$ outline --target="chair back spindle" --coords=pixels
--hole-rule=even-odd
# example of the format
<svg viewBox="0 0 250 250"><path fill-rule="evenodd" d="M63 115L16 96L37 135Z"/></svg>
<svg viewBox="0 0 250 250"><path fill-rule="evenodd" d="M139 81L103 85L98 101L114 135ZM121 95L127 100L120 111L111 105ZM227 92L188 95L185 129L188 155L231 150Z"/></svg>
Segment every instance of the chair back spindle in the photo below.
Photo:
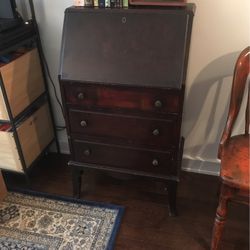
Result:
<svg viewBox="0 0 250 250"><path fill-rule="evenodd" d="M247 103L246 112L245 127L245 134L249 134L249 124L250 126L249 119L249 113L250 97L249 93L250 89L250 84L248 84L248 92ZM250 82L250 77L249 80Z"/></svg>

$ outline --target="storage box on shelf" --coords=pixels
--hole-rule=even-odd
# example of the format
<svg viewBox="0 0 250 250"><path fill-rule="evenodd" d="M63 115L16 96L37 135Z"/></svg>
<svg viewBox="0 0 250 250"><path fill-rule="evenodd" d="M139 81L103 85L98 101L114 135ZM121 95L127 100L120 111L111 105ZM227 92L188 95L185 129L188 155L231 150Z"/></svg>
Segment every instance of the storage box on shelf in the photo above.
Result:
<svg viewBox="0 0 250 250"><path fill-rule="evenodd" d="M49 109L48 104L49 103L45 102L33 113L20 122L16 129L18 137L20 142L21 148L22 153L24 157L26 168L30 167L33 162L53 139L54 137L52 122L49 113ZM10 125L5 129L0 127L0 168L13 171L20 172L25 172L21 161L20 160L20 153L17 149L16 141L13 134L14 133Z"/></svg>
<svg viewBox="0 0 250 250"><path fill-rule="evenodd" d="M16 58L10 62L5 64L0 65L1 82L6 92L13 118L14 118L18 115L34 101L43 93L45 92L45 88L42 73L41 66L38 53L37 48L33 48L33 49L23 52ZM0 89L0 120L10 121L10 119L2 91Z"/></svg>
<svg viewBox="0 0 250 250"><path fill-rule="evenodd" d="M48 95L42 70L38 49L35 45L31 46L29 41L27 46L21 46L13 52L11 49L7 55L8 61L0 64L0 153L0 169L26 174L26 173L35 161L42 153L55 139L55 133L49 105Z"/></svg>

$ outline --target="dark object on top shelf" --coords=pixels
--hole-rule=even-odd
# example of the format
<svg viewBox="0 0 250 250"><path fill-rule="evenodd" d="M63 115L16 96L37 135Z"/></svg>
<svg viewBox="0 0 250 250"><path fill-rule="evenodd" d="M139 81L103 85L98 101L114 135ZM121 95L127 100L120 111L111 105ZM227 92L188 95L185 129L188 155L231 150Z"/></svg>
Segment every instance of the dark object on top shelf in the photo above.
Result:
<svg viewBox="0 0 250 250"><path fill-rule="evenodd" d="M12 29L22 24L23 22L22 18L20 16L16 10L16 4L14 0L1 0L0 3L0 32L1 32Z"/></svg>
<svg viewBox="0 0 250 250"><path fill-rule="evenodd" d="M0 3L0 19L13 19L18 17L16 10L16 4L14 0L1 0Z"/></svg>
<svg viewBox="0 0 250 250"><path fill-rule="evenodd" d="M6 54L4 50L16 45L20 46L20 42L21 43L26 40L29 39L34 36L35 38L35 32L33 23L25 23L27 24L22 24L12 29L4 31L5 32L0 32L0 48L1 52L0 55Z"/></svg>
<svg viewBox="0 0 250 250"><path fill-rule="evenodd" d="M1 32L5 31L10 30L19 26L22 25L22 19L10 19L0 18L0 32Z"/></svg>
<svg viewBox="0 0 250 250"><path fill-rule="evenodd" d="M129 4L132 5L136 5L153 6L177 6L179 7L186 6L186 0L176 0L178 1L170 0L129 0Z"/></svg>

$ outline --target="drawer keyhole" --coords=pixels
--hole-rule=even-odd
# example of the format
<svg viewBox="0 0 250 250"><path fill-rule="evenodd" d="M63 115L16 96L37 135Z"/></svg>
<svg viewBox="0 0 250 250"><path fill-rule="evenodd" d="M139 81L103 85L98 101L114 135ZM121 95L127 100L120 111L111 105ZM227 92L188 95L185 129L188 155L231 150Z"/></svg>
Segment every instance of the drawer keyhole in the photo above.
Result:
<svg viewBox="0 0 250 250"><path fill-rule="evenodd" d="M84 98L84 93L80 92L81 93L78 93L77 97L79 100L83 100Z"/></svg>
<svg viewBox="0 0 250 250"><path fill-rule="evenodd" d="M154 104L155 107L157 108L161 108L162 106L162 102L160 100L156 100Z"/></svg>
<svg viewBox="0 0 250 250"><path fill-rule="evenodd" d="M157 165L158 167L159 163L157 159L153 159L152 164L152 165L156 167Z"/></svg>
<svg viewBox="0 0 250 250"><path fill-rule="evenodd" d="M81 127L87 127L87 122L84 120L83 119L80 123Z"/></svg>
<svg viewBox="0 0 250 250"><path fill-rule="evenodd" d="M91 151L89 149L85 149L83 153L85 157L86 155L87 157L91 155Z"/></svg>
<svg viewBox="0 0 250 250"><path fill-rule="evenodd" d="M156 130L153 130L152 134L155 136L158 136L160 133L159 129L154 129Z"/></svg>
<svg viewBox="0 0 250 250"><path fill-rule="evenodd" d="M127 20L126 17L122 17L122 23L125 24Z"/></svg>

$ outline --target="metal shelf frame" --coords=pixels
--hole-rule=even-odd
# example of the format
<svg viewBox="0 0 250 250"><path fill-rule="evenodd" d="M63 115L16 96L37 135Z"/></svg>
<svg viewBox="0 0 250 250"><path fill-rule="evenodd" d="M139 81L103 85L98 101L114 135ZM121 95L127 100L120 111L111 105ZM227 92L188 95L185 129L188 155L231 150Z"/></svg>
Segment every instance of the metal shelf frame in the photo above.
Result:
<svg viewBox="0 0 250 250"><path fill-rule="evenodd" d="M33 25L34 33L30 35L30 37L26 37L15 43L11 43L10 47L0 50L0 55L7 54L20 48L25 46L37 48L40 59L45 90L38 98L29 105L19 114L15 117L13 117L10 104L8 98L6 91L1 74L0 75L0 87L6 107L9 118L9 120L1 120L0 124L10 124L12 128L13 135L22 166L23 170L23 173L16 172L11 170L1 169L5 172L13 172L17 174L24 174L26 178L27 183L31 183L30 182L28 174L32 168L42 156L46 153L53 142L57 143L56 144L56 148L58 153L60 153L60 150L55 123L49 92L44 62L42 56L42 46L35 15L34 5L32 0L29 0L29 3L32 17L32 21L30 25ZM28 168L26 165L20 141L17 131L17 122L24 117L29 113L37 106L40 106L47 101L48 102L49 110L52 121L54 136L52 140L40 154Z"/></svg>

